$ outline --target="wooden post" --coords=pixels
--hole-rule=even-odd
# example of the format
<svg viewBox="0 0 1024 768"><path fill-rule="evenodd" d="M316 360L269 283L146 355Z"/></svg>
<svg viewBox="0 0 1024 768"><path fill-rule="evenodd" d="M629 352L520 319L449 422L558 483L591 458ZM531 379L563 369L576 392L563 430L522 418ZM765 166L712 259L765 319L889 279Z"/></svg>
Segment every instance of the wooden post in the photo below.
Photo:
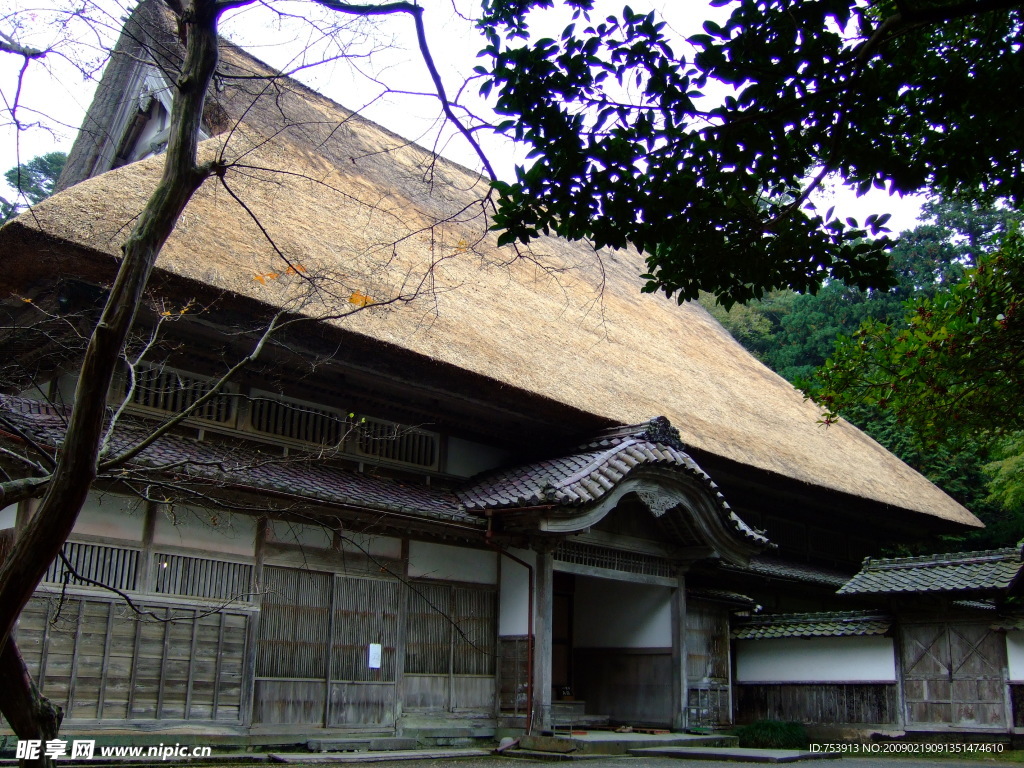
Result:
<svg viewBox="0 0 1024 768"><path fill-rule="evenodd" d="M533 667L534 675L533 695L534 699L533 727L543 732L551 730L553 726L552 717L552 628L553 606L553 562L554 542L543 541L533 544L537 553L535 575L536 584L535 593L535 613L534 630L535 634Z"/></svg>
<svg viewBox="0 0 1024 768"><path fill-rule="evenodd" d="M154 593L156 589L157 575L156 570L158 566L154 560L154 535L157 516L165 514L164 506L148 500L145 504L145 514L143 528L143 547L140 555L137 572L135 576L134 588L141 590L147 593Z"/></svg>
<svg viewBox="0 0 1024 768"><path fill-rule="evenodd" d="M395 665L395 701L394 705L395 735L399 737L404 734L403 718L406 692L404 671L407 646L407 640L409 609L409 603L413 594L409 586L409 578L410 540L404 537L401 541L401 579L398 590Z"/></svg>
<svg viewBox="0 0 1024 768"><path fill-rule="evenodd" d="M686 623L686 596L685 581L686 567L681 567L677 573L677 585L673 592L671 606L672 644L672 726L675 731L683 731L687 728L688 702Z"/></svg>
<svg viewBox="0 0 1024 768"><path fill-rule="evenodd" d="M264 583L264 568L265 547L268 535L269 519L265 516L259 517L256 524L252 580L248 590L252 593L251 600L259 610L248 613L246 633L246 648L244 657L240 713L240 720L243 725L251 725L253 721L255 703L256 669L262 606L262 591Z"/></svg>

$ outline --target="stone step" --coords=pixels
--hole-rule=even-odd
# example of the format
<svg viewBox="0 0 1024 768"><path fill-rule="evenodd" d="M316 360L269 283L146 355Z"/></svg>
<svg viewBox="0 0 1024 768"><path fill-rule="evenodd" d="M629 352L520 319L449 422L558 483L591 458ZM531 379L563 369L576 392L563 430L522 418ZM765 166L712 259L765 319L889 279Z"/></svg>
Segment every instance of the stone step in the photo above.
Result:
<svg viewBox="0 0 1024 768"><path fill-rule="evenodd" d="M273 753L268 756L270 762L279 763L309 764L318 763L361 763L401 760L444 760L469 757L486 757L492 753L489 749L435 749L392 750L351 753L310 755L306 754Z"/></svg>
<svg viewBox="0 0 1024 768"><path fill-rule="evenodd" d="M416 749L418 745L417 738L389 737L371 737L362 738L358 737L347 737L327 739L312 739L307 742L307 747L310 752L318 752L323 753L334 752L406 750Z"/></svg>
<svg viewBox="0 0 1024 768"><path fill-rule="evenodd" d="M574 701L558 700L551 703L551 711L553 717L564 716L581 716L585 715L586 701Z"/></svg>
<svg viewBox="0 0 1024 768"><path fill-rule="evenodd" d="M694 746L692 747L663 747L630 749L629 754L638 757L664 757L688 760L707 760L737 762L776 763L784 763L823 759L837 759L841 757L840 753L821 754L803 750L765 749L730 747L717 747L713 748Z"/></svg>

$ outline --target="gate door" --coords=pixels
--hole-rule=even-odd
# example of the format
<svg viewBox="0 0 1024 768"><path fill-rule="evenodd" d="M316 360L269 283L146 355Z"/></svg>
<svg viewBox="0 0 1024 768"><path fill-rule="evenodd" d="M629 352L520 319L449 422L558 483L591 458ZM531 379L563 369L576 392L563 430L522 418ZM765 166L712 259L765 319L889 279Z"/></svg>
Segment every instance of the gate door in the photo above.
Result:
<svg viewBox="0 0 1024 768"><path fill-rule="evenodd" d="M1004 694L1005 643L1002 635L984 624L956 623L931 623L902 626L902 663L907 728L943 726L1002 729L1006 728Z"/></svg>

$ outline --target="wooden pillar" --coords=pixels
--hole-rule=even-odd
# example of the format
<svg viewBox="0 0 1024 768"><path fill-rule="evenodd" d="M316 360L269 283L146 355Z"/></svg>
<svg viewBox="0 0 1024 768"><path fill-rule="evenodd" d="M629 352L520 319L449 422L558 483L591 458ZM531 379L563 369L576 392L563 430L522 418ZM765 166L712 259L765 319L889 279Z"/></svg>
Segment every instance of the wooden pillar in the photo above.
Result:
<svg viewBox="0 0 1024 768"><path fill-rule="evenodd" d="M677 585L673 592L671 605L672 655L671 671L672 677L672 726L674 731L683 731L687 726L688 700L687 667L686 618L685 568L681 568L677 573Z"/></svg>
<svg viewBox="0 0 1024 768"><path fill-rule="evenodd" d="M533 669L534 673L533 690L534 705L533 722L533 730L546 731L552 730L552 628L553 606L553 562L554 542L542 541L533 545L536 552L535 585L534 650Z"/></svg>

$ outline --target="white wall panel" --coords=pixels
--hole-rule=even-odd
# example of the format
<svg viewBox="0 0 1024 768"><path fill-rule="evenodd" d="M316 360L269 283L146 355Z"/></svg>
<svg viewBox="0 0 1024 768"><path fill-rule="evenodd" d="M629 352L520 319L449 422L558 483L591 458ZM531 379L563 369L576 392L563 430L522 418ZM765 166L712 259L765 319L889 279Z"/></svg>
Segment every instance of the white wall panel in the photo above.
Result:
<svg viewBox="0 0 1024 768"><path fill-rule="evenodd" d="M889 637L868 636L864 637L836 637L784 638L757 640L740 640L736 642L736 682L895 682L894 641Z"/></svg>
<svg viewBox="0 0 1024 768"><path fill-rule="evenodd" d="M1006 631L1006 644L1008 667L1009 681L1024 682L1024 631Z"/></svg>
<svg viewBox="0 0 1024 768"><path fill-rule="evenodd" d="M256 520L252 517L225 512L175 506L169 509L161 509L156 512L153 538L155 547L170 546L244 556L253 556L255 548Z"/></svg>
<svg viewBox="0 0 1024 768"><path fill-rule="evenodd" d="M423 578L467 582L481 584L497 584L497 552L415 541L411 541L409 549L409 576L413 578Z"/></svg>
<svg viewBox="0 0 1024 768"><path fill-rule="evenodd" d="M145 517L145 504L137 498L104 493L90 492L76 522L73 532L77 534L83 534L134 542L142 542Z"/></svg>
<svg viewBox="0 0 1024 768"><path fill-rule="evenodd" d="M671 627L671 588L577 576L574 602L574 646L580 648L667 648L672 646Z"/></svg>
<svg viewBox="0 0 1024 768"><path fill-rule="evenodd" d="M499 625L498 634L502 636L518 636L527 635L529 630L529 583L530 573L528 569L504 555L501 559L501 576L499 600ZM531 565L535 565L536 561L535 553L530 550L509 549L510 553Z"/></svg>

